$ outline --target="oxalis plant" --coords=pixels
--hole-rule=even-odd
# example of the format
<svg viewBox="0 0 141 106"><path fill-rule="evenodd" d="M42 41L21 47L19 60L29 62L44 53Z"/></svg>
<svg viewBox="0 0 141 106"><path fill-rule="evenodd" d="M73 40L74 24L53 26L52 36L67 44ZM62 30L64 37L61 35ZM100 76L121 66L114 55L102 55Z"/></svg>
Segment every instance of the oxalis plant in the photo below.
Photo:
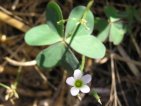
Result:
<svg viewBox="0 0 141 106"><path fill-rule="evenodd" d="M66 83L72 86L71 93L74 96L78 95L79 90L83 92L83 93L87 93L90 91L88 86L86 84L90 82L91 80L91 76L89 75L84 75L83 77L83 67L81 69L81 73L79 69L80 64L74 53L74 51L75 51L83 56L82 57L86 57L90 58L97 59L104 57L105 53L105 47L100 40L98 40L93 34L92 36L92 32L94 28L94 18L93 13L89 10L93 3L93 0L90 0L90 1L86 7L84 6L78 6L72 9L72 10L68 18L69 19L63 19L62 11L61 10L59 6L59 5L54 2L49 2L46 9L46 17L47 21L46 23L32 28L28 31L26 32L25 37L25 41L28 45L35 46L48 46L48 47L41 51L36 57L37 64L39 67L46 68L52 68L58 65L62 66L63 67L70 72L74 72L74 77L69 77L66 81ZM64 25L66 21L66 28ZM81 66L84 66L82 61L83 64Z"/></svg>

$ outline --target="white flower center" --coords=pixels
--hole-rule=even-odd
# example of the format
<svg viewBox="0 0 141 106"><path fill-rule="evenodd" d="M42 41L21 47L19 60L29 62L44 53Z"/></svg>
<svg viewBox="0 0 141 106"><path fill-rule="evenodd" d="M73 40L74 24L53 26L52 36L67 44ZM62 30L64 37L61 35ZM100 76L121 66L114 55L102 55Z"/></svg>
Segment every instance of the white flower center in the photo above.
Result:
<svg viewBox="0 0 141 106"><path fill-rule="evenodd" d="M83 83L83 81L79 79L76 80L74 85L76 85L74 86L78 88L82 87Z"/></svg>

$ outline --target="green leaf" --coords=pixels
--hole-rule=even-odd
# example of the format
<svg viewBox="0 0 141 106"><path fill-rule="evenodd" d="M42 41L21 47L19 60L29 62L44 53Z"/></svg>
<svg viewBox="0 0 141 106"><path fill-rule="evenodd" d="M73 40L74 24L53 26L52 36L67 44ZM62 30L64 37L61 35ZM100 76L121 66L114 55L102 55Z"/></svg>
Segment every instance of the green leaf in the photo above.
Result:
<svg viewBox="0 0 141 106"><path fill-rule="evenodd" d="M82 36L75 36L71 42L71 37L67 39L67 42L73 49L79 53L91 58L102 58L105 54L105 47L101 42L100 40L99 40L95 37L91 35L86 35L88 36L84 35L80 35Z"/></svg>
<svg viewBox="0 0 141 106"><path fill-rule="evenodd" d="M119 20L119 14L117 10L112 6L106 6L104 9L104 11L106 15L110 20L111 22Z"/></svg>
<svg viewBox="0 0 141 106"><path fill-rule="evenodd" d="M100 33L98 37L98 40L99 38L102 42L106 40L108 36L108 35L107 33L106 35L104 30L109 30L109 27L107 27L108 23L107 20L100 18L95 18L95 30L96 30Z"/></svg>
<svg viewBox="0 0 141 106"><path fill-rule="evenodd" d="M134 20L135 22L134 16L135 8L128 6L126 9L125 15L126 13L126 17L131 25L133 22Z"/></svg>
<svg viewBox="0 0 141 106"><path fill-rule="evenodd" d="M57 43L51 46L50 46L39 53L37 57L36 58L37 63L40 67L47 68L51 68L58 65L62 65L65 68L71 72L73 70L77 68L78 68L79 63L77 59L71 50L70 50L66 47L65 47L64 43L60 43L62 42L58 43Z"/></svg>
<svg viewBox="0 0 141 106"><path fill-rule="evenodd" d="M37 63L40 67L47 68L51 68L55 66L61 61L62 57L64 54L66 50L65 45L62 43L58 43L54 44L45 49L38 54L36 58Z"/></svg>
<svg viewBox="0 0 141 106"><path fill-rule="evenodd" d="M112 24L111 23L110 33L109 31L110 36L109 37L109 41L113 42L116 46L117 45L123 40L124 35L126 31L126 30L124 26L121 22L116 22Z"/></svg>
<svg viewBox="0 0 141 106"><path fill-rule="evenodd" d="M84 24L80 24L79 28L78 28L76 33L75 34L79 35L84 34L91 34L93 30L94 26L94 17L91 11L89 9L87 12L85 19L81 20L83 14L86 8L87 7L81 6L77 6L79 7L76 7L72 10L68 19L67 26L66 24L66 29L65 36L68 36L74 33L74 30L76 29L77 25L80 21L86 21L86 25Z"/></svg>
<svg viewBox="0 0 141 106"><path fill-rule="evenodd" d="M59 34L60 36L64 36L64 23L59 23L59 24L56 22L60 22L58 21L63 20L63 17L62 12L58 4L54 2L49 2L46 9L46 16L48 25L55 30L56 28L56 30Z"/></svg>
<svg viewBox="0 0 141 106"><path fill-rule="evenodd" d="M63 57L61 63L62 67L63 67L69 71L69 73L73 73L75 69L77 69L79 66L79 62L72 51L69 49L67 49L67 51Z"/></svg>
<svg viewBox="0 0 141 106"><path fill-rule="evenodd" d="M95 28L96 30L101 31L105 29L108 23L107 20L97 17L95 19L95 24L94 22Z"/></svg>
<svg viewBox="0 0 141 106"><path fill-rule="evenodd" d="M99 40L103 42L108 38L109 34L108 32L110 32L110 30L111 26L109 25L107 25L105 29L98 31L100 32L97 37Z"/></svg>
<svg viewBox="0 0 141 106"><path fill-rule="evenodd" d="M139 9L137 9L131 6L127 6L126 11L123 13L127 16L123 18L129 19L128 20L128 24L132 27L132 24L137 21L140 22L141 22L141 15L140 17L141 10Z"/></svg>
<svg viewBox="0 0 141 106"><path fill-rule="evenodd" d="M55 43L59 41L61 41L61 37L55 32L54 31L53 29L49 28L47 24L42 24L44 25L40 25L32 28L26 32L25 37L25 39L24 37L26 43L33 46L34 46L49 45Z"/></svg>
<svg viewBox="0 0 141 106"><path fill-rule="evenodd" d="M133 22L132 23L135 21L137 21L141 22L141 18L139 12L140 14L141 10L139 9L134 8L136 7L131 6L127 6L126 9L127 10L123 13L127 16L123 18L127 18L130 23ZM139 21L138 19L139 17ZM130 22L130 21L131 21L132 22Z"/></svg>
<svg viewBox="0 0 141 106"><path fill-rule="evenodd" d="M107 22L100 19L97 21L97 24L99 25L101 24L102 25L103 23L105 28L101 27L103 26L98 26L97 30L98 29L100 33L98 35L98 39L103 42L104 41L109 37L109 41L114 43L114 45L116 45L120 44L123 39L125 32L126 34L126 30L127 26L126 28L125 26L121 20L120 16L121 17L125 17L124 16L123 14L119 14L119 13L114 7L110 6L106 6L104 9L105 13L108 18L108 21Z"/></svg>

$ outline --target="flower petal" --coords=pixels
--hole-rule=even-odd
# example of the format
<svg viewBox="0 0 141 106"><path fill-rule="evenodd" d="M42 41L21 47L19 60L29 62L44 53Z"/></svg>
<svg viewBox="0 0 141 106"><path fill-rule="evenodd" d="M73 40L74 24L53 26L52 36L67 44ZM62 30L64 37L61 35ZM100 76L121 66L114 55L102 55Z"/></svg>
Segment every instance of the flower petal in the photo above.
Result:
<svg viewBox="0 0 141 106"><path fill-rule="evenodd" d="M82 78L81 78L85 84L89 83L92 79L92 76L89 74L85 74L87 75L82 76Z"/></svg>
<svg viewBox="0 0 141 106"><path fill-rule="evenodd" d="M81 70L77 69L74 71L74 79L80 79L81 78L83 74Z"/></svg>
<svg viewBox="0 0 141 106"><path fill-rule="evenodd" d="M73 77L69 77L66 79L66 83L71 86L74 86L74 83L75 81Z"/></svg>
<svg viewBox="0 0 141 106"><path fill-rule="evenodd" d="M85 85L82 85L84 86L80 88L80 91L84 93L88 93L90 90L89 86Z"/></svg>
<svg viewBox="0 0 141 106"><path fill-rule="evenodd" d="M70 91L72 95L72 96L76 96L79 92L79 89L75 87L72 87Z"/></svg>

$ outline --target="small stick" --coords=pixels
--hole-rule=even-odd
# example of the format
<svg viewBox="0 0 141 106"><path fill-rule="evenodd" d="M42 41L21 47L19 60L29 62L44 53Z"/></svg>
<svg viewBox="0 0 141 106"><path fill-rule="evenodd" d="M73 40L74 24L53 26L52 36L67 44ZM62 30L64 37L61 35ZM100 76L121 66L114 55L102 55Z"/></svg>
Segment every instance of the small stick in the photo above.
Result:
<svg viewBox="0 0 141 106"><path fill-rule="evenodd" d="M132 63L127 62L128 67L129 67L133 74L137 77L139 77L140 74L138 73L140 73L137 67ZM118 46L118 50L122 56L128 59L129 60L131 60L127 53L125 51L121 46Z"/></svg>
<svg viewBox="0 0 141 106"><path fill-rule="evenodd" d="M18 29L23 32L26 32L29 28L30 27L26 25L20 21L16 19L5 13L1 11L0 12L0 20Z"/></svg>
<svg viewBox="0 0 141 106"><path fill-rule="evenodd" d="M27 62L22 62L16 61L10 58L6 57L5 56L5 60L9 62L11 64L17 66L33 66L37 64L36 60L29 61Z"/></svg>
<svg viewBox="0 0 141 106"><path fill-rule="evenodd" d="M19 0L15 0L14 3L11 8L13 9L11 10L15 10L19 2Z"/></svg>

